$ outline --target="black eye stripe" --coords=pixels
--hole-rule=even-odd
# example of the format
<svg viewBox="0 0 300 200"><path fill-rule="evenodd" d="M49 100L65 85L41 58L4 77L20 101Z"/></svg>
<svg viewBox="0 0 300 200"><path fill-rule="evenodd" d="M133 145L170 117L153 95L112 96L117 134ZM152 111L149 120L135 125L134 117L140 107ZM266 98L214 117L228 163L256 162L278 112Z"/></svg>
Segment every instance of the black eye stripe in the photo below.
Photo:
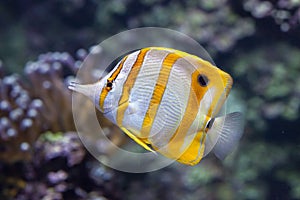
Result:
<svg viewBox="0 0 300 200"><path fill-rule="evenodd" d="M207 76L206 76L202 74L201 74L199 75L198 76L198 83L202 86L204 87L208 85L209 80L208 80Z"/></svg>

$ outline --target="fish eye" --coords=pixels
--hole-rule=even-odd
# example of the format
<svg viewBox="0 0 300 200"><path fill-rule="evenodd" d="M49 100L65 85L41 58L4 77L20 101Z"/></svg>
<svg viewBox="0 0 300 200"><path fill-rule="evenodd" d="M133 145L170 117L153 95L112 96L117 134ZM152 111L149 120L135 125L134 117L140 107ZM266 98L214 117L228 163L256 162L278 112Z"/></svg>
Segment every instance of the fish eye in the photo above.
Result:
<svg viewBox="0 0 300 200"><path fill-rule="evenodd" d="M208 85L209 80L208 80L207 76L206 76L202 74L201 74L199 75L198 76L198 83L202 86L204 87Z"/></svg>

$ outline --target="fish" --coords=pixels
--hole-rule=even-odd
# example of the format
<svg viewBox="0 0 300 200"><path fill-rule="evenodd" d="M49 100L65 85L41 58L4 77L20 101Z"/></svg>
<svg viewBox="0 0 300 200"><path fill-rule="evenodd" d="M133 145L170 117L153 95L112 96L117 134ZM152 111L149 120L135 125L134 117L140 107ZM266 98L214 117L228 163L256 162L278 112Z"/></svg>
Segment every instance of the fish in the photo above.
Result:
<svg viewBox="0 0 300 200"><path fill-rule="evenodd" d="M195 55L175 49L163 47L145 47L124 55L108 74L94 83L84 84L73 82L69 85L69 89L87 96L102 113L108 119L138 144L147 150L153 152L157 152L166 157L187 165L197 165L211 150L221 160L233 151L243 133L241 112L234 112L220 116L221 111L232 87L233 81L231 76L211 63Z"/></svg>

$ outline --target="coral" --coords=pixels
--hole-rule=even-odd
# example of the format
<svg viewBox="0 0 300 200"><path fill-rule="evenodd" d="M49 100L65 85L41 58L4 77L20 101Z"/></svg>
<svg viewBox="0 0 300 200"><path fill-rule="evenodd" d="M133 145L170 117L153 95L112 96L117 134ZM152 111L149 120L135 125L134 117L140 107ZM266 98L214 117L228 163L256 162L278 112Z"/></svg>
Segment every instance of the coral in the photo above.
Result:
<svg viewBox="0 0 300 200"><path fill-rule="evenodd" d="M32 158L32 146L39 135L47 131L60 132L74 131L75 127L73 119L71 103L72 93L67 87L70 81L73 80L76 73L82 62L86 57L88 52L83 49L79 49L76 54L76 58L65 52L50 52L39 56L37 61L29 61L24 68L24 77L16 74L5 76L2 65L0 65L0 75L2 75L0 89L1 92L0 97L0 129L1 139L0 137L1 151L0 160L7 162L15 162L21 160L28 160ZM120 130L116 128L98 112L98 116L104 128L110 128L107 133L108 137L113 138L116 144L120 144L125 138L115 136L120 134ZM93 106L86 101L82 107L83 110L87 106ZM86 78L92 78L93 70L91 73L87 73ZM87 121L86 115L82 115L81 121ZM103 152L110 152L106 148Z"/></svg>
<svg viewBox="0 0 300 200"><path fill-rule="evenodd" d="M34 161L36 162L43 162L48 161L57 157L65 157L67 161L67 167L71 167L81 162L85 154L85 152L79 139L77 135L78 134L72 133L58 133L54 134L50 132L45 132L41 137L35 144L35 149L36 153L35 158L37 158L38 159Z"/></svg>
<svg viewBox="0 0 300 200"><path fill-rule="evenodd" d="M164 1L164 3L157 1L138 1L138 2L130 0L122 3L118 0L114 0L107 4L98 7L97 18L96 22L108 32L112 31L111 30L110 24L120 24L119 27L124 26L130 28L134 28L144 26L154 26L171 28L184 33L196 39L212 53L228 51L238 40L253 34L255 29L253 21L249 18L242 18L235 14L226 0L216 0L208 2L204 0L198 1ZM130 9L133 4L138 4L141 9L135 12L130 12Z"/></svg>
<svg viewBox="0 0 300 200"><path fill-rule="evenodd" d="M300 60L298 55L300 51L299 49L289 45L280 43L276 43L271 46L267 45L262 45L260 49L248 50L242 53L241 51L237 57L232 58L233 62L231 62L227 65L234 66L231 70L237 81L241 81L242 84L236 86L246 105L248 110L247 119L250 123L255 123L257 129L261 129L266 128L268 122L266 121L278 118L282 118L292 122L299 118L300 101L296 100L300 98L300 90L298 73L300 69L299 65ZM287 55L286 52L290 52Z"/></svg>
<svg viewBox="0 0 300 200"><path fill-rule="evenodd" d="M0 92L1 90L0 99L0 143L1 149L0 160L6 160L9 162L14 162L20 159L27 160L31 158L32 145L38 136L41 131L43 131L43 127L40 125L44 122L40 121L41 113L37 110L43 106L41 99L33 98L25 85L21 79L19 75L13 74L15 75L6 76L0 79Z"/></svg>
<svg viewBox="0 0 300 200"><path fill-rule="evenodd" d="M32 145L40 134L48 130L59 131L75 130L72 118L72 113L70 104L71 100L71 94L64 82L63 75L63 67L68 66L73 70L73 75L76 71L76 66L78 67L79 63L75 64L76 63L71 56L65 53L51 53L53 54L41 55L38 61L34 62L29 62L25 68L26 76L29 80L29 84L19 75L15 74L6 76L2 73L3 78L0 79L0 89L1 93L0 98L0 128L1 140L0 138L1 150L0 159L9 162L14 162L20 160L27 160L31 158Z"/></svg>
<svg viewBox="0 0 300 200"><path fill-rule="evenodd" d="M37 61L33 62L28 62L25 67L24 71L26 76L30 81L31 91L35 97L39 97L42 101L44 105L41 112L44 124L50 126L45 128L46 130L57 131L66 131L75 130L75 129L72 117L71 104L71 92L67 88L67 84L64 80L65 74L74 75L80 66L82 60L75 60L72 56L67 53L54 52L40 55ZM65 80L68 81L68 78Z"/></svg>
<svg viewBox="0 0 300 200"><path fill-rule="evenodd" d="M43 134L36 143L34 148L35 154L35 160L28 165L23 172L25 175L23 182L26 181L26 185L22 186L24 188L14 195L16 199L28 200L49 199L97 199L116 198L120 193L114 185L118 184L112 179L115 175L113 171L104 167L94 160L91 160L89 156L86 152L76 132L68 132L63 134L47 132L48 133Z"/></svg>
<svg viewBox="0 0 300 200"><path fill-rule="evenodd" d="M255 24L251 17L241 17L234 12L231 7L231 1L227 0L199 1L195 0L185 1L158 1L152 0L144 1L140 0L136 1L130 0L123 1L117 0L107 1L79 0L70 0L66 1L56 0L49 0L41 2L27 2L26 4L21 0L17 0L10 3L1 3L2 10L8 10L14 8L18 8L17 17L14 18L12 13L7 12L2 14L2 18L10 19L10 23L5 24L4 32L3 49L6 58L5 63L16 68L20 62L16 62L13 56L17 53L24 63L26 60L27 56L24 52L36 56L42 52L51 50L73 52L80 48L87 48L97 41L104 39L123 30L145 26L154 26L171 28L180 31L193 37L205 45L211 53L229 51L239 40L254 34L255 30ZM21 15L23 20L17 20Z"/></svg>
<svg viewBox="0 0 300 200"><path fill-rule="evenodd" d="M279 25L281 30L281 31L286 32L290 30L291 29L296 29L300 24L300 3L299 1L291 0L283 0L271 1L251 0L244 0L243 3L243 7L246 11L250 12L253 17L258 18L266 18L268 17L273 19L275 23Z"/></svg>

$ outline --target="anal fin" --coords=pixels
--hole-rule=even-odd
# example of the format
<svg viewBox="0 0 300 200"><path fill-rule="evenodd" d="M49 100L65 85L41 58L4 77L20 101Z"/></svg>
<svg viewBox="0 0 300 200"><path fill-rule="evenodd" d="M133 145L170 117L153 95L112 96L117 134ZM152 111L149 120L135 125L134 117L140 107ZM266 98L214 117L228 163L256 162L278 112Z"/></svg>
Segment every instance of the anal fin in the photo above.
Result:
<svg viewBox="0 0 300 200"><path fill-rule="evenodd" d="M125 128L123 127L121 127L121 130L127 134L127 135L137 143L147 150L152 152L155 153L156 153L155 151L146 144L146 142L145 142L139 138L135 136L135 135Z"/></svg>

